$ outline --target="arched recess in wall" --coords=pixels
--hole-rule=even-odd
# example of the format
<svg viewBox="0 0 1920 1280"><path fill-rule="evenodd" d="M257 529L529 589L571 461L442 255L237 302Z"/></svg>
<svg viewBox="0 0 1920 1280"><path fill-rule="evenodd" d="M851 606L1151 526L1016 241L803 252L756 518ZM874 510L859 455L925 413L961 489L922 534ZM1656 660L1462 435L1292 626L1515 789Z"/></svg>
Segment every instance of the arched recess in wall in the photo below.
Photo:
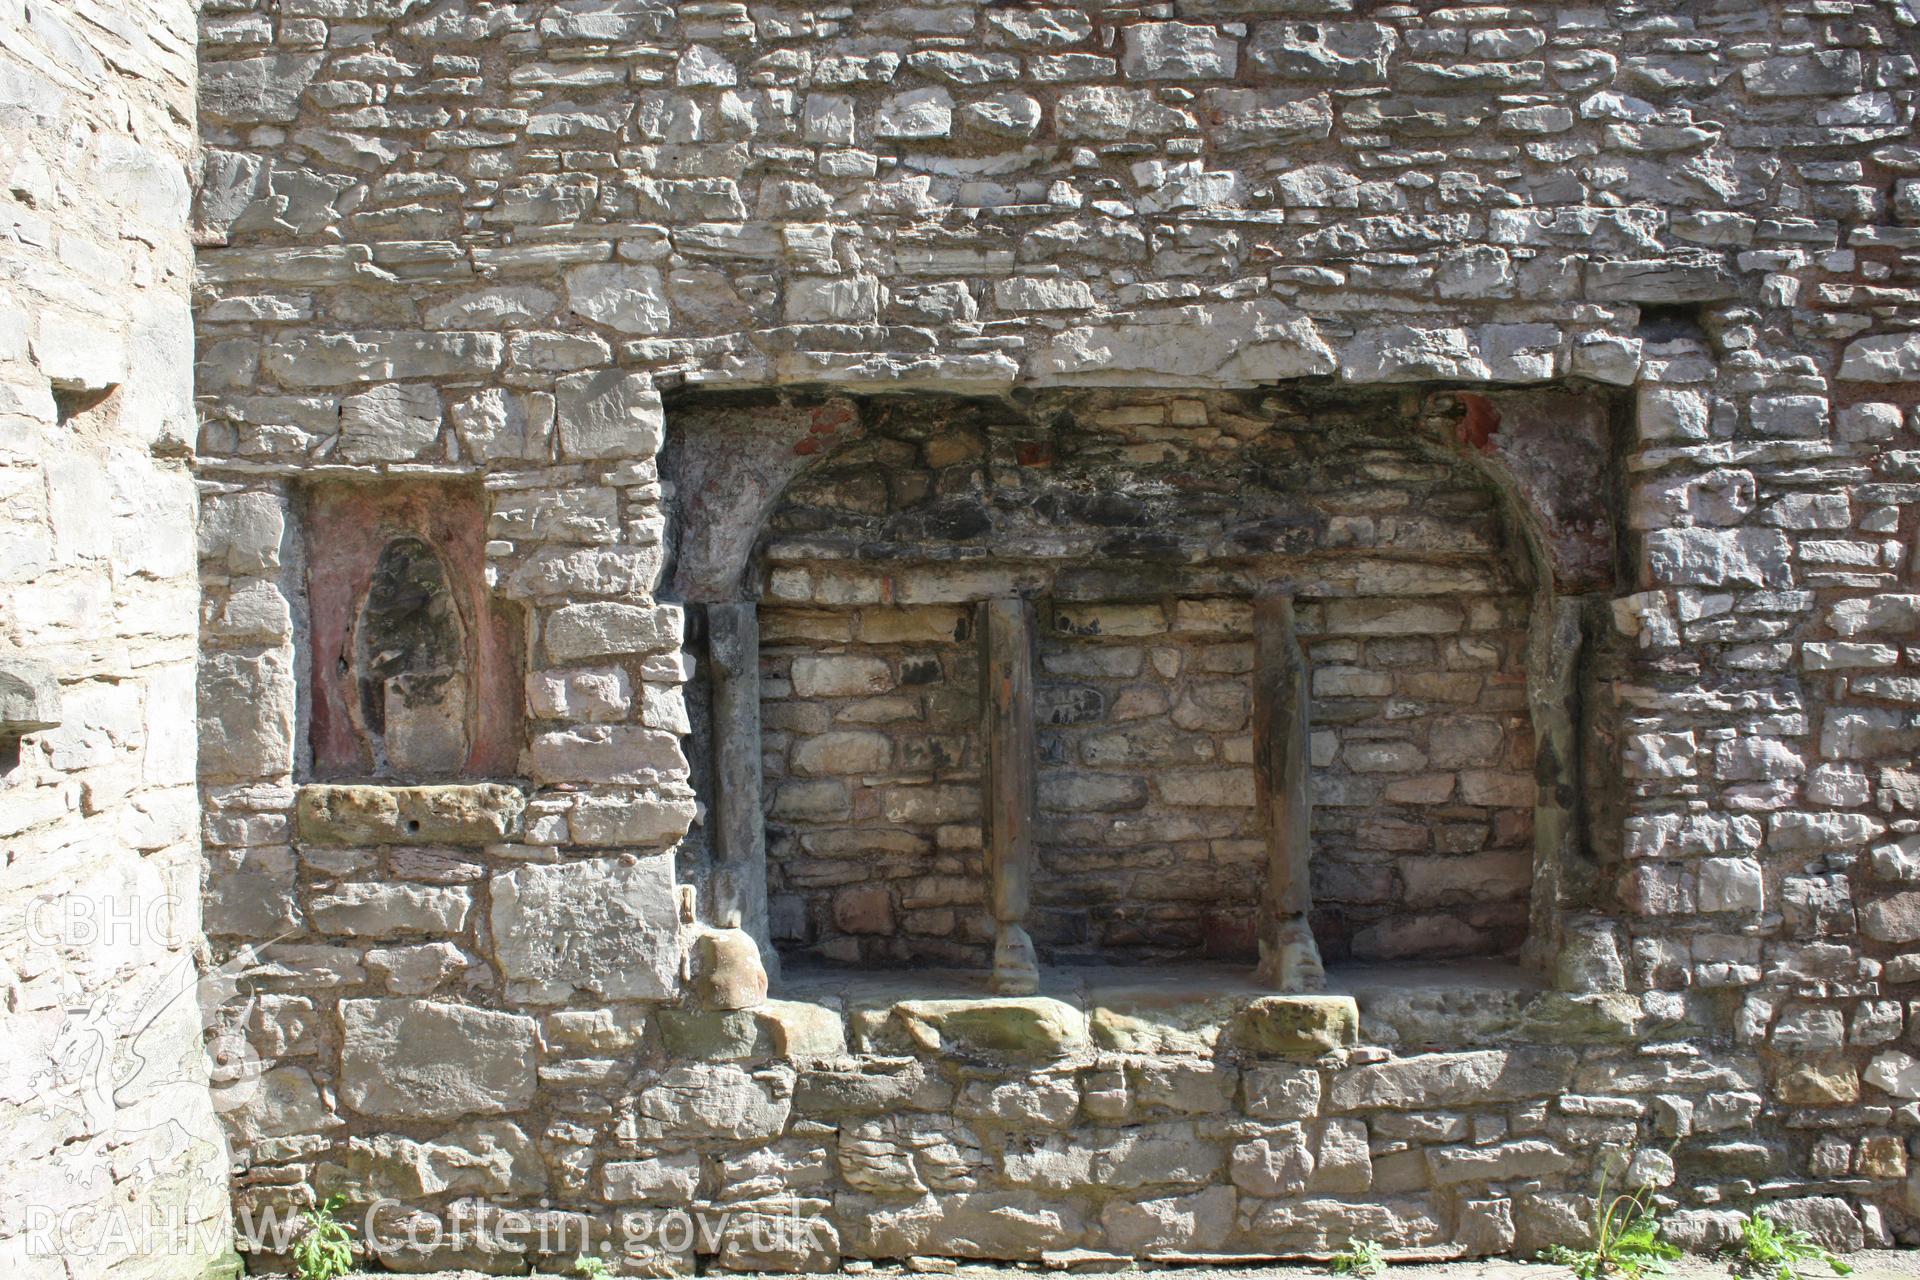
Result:
<svg viewBox="0 0 1920 1280"><path fill-rule="evenodd" d="M1312 929L1328 962L1546 953L1570 894L1564 872L1539 865L1545 813L1556 859L1579 847L1579 788L1539 761L1534 730L1577 716L1578 595L1612 573L1612 524L1603 501L1569 521L1571 492L1530 492L1526 449L1479 439L1471 405L1403 395L1331 398L1092 393L1012 403L938 399L689 398L672 407L669 455L677 595L708 605L711 715L695 727L696 783L710 800L715 923L744 923L740 904L790 962L985 967L996 938L987 861L977 601L1016 597L1032 602L1036 771L1032 899L1025 921L1045 962L1256 960L1270 851L1255 765L1257 601L1277 591L1290 597L1311 679ZM1515 409L1588 441L1587 496L1610 465L1607 409L1566 397ZM740 680L751 666L753 750L742 749Z"/></svg>

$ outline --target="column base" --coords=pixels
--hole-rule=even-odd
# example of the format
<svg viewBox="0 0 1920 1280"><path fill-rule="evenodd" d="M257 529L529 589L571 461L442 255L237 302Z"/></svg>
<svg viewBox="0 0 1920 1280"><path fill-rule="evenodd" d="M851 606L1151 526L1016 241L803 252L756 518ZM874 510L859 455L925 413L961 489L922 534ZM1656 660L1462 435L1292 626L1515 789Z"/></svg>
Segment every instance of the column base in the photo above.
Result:
<svg viewBox="0 0 1920 1280"><path fill-rule="evenodd" d="M1278 992L1291 993L1318 991L1325 988L1325 970L1307 919L1302 915L1279 921L1264 930L1260 942L1260 959L1256 972L1256 981Z"/></svg>
<svg viewBox="0 0 1920 1280"><path fill-rule="evenodd" d="M998 928L994 951L990 988L995 994L1023 996L1037 994L1039 987L1039 974L1035 950L1029 935L1020 925L1002 923Z"/></svg>

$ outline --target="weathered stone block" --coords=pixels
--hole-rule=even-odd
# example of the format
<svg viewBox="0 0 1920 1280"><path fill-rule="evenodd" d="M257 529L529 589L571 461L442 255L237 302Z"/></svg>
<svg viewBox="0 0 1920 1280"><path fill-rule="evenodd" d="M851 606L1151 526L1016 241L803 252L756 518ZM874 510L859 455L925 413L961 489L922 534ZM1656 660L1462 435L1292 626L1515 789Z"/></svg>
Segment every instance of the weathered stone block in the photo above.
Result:
<svg viewBox="0 0 1920 1280"><path fill-rule="evenodd" d="M520 997L542 1003L561 1003L578 989L609 999L665 999L677 993L680 950L680 915L671 857L658 854L526 867L493 878L490 921L494 960Z"/></svg>
<svg viewBox="0 0 1920 1280"><path fill-rule="evenodd" d="M897 1004L878 1032L880 1040L900 1042L922 1052L962 1058L1043 1061L1061 1058L1082 1050L1087 1042L1086 1022L1079 1010L1055 998L1039 996L913 1001Z"/></svg>
<svg viewBox="0 0 1920 1280"><path fill-rule="evenodd" d="M545 644L549 659L562 663L661 651L681 643L684 629L684 611L676 605L638 605L608 602L573 604L554 610L545 624Z"/></svg>
<svg viewBox="0 0 1920 1280"><path fill-rule="evenodd" d="M216 780L282 777L292 772L295 692L288 653L277 649L251 655L232 652L214 652L201 657L199 681L199 732L201 777Z"/></svg>
<svg viewBox="0 0 1920 1280"><path fill-rule="evenodd" d="M642 1141L718 1138L763 1140L777 1137L784 1130L790 1106L791 1072L781 1076L756 1075L731 1064L686 1064L670 1067L639 1091L634 1101L630 1126L632 1136Z"/></svg>
<svg viewBox="0 0 1920 1280"><path fill-rule="evenodd" d="M562 452L569 459L643 459L655 456L664 437L664 417L660 398L650 375L613 369L569 374L555 381L554 418Z"/></svg>
<svg viewBox="0 0 1920 1280"><path fill-rule="evenodd" d="M1331 1106L1342 1111L1379 1107L1401 1109L1478 1105L1496 1101L1520 1101L1556 1095L1571 1082L1575 1058L1564 1049L1425 1054L1395 1061L1352 1068L1335 1076L1330 1097Z"/></svg>
<svg viewBox="0 0 1920 1280"><path fill-rule="evenodd" d="M436 1001L377 998L343 1000L340 1005L342 1036L340 1086L342 1103L364 1116L401 1119L450 1119L466 1115L522 1111L532 1102L536 1081L537 1024L532 1018Z"/></svg>
<svg viewBox="0 0 1920 1280"><path fill-rule="evenodd" d="M547 1175L534 1143L519 1126L507 1120L478 1120L455 1127L426 1142L384 1133L351 1141L340 1164L321 1164L314 1181L322 1193L338 1192L369 1201L380 1198L410 1199L438 1195L519 1196L539 1194L547 1188Z"/></svg>
<svg viewBox="0 0 1920 1280"><path fill-rule="evenodd" d="M311 784L300 788L295 812L299 839L316 843L355 845L466 845L498 843L516 838L522 830L526 798L519 789L502 784L485 783L411 787L360 784Z"/></svg>
<svg viewBox="0 0 1920 1280"><path fill-rule="evenodd" d="M1339 995L1280 995L1261 997L1249 1002L1232 1025L1235 1046L1259 1056L1321 1056L1358 1043L1359 1013L1352 997Z"/></svg>
<svg viewBox="0 0 1920 1280"><path fill-rule="evenodd" d="M1021 1191L982 1191L926 1195L910 1202L861 1196L842 1197L835 1205L847 1253L868 1258L895 1258L930 1254L995 1259L1038 1258L1043 1252L1070 1247L1083 1240L1088 1226L1076 1208Z"/></svg>
<svg viewBox="0 0 1920 1280"><path fill-rule="evenodd" d="M1136 1257L1148 1257L1164 1253L1188 1254L1220 1251L1234 1228L1236 1196L1230 1187L1212 1187L1193 1194L1138 1200L1115 1199L1107 1202L1100 1213L1107 1246L1116 1253Z"/></svg>
<svg viewBox="0 0 1920 1280"><path fill-rule="evenodd" d="M345 883L312 897L308 910L314 926L328 933L383 938L412 934L455 935L464 929L472 903L470 892L463 887L401 884Z"/></svg>
<svg viewBox="0 0 1920 1280"><path fill-rule="evenodd" d="M649 335L666 332L671 320L660 271L655 266L620 263L599 263L571 268L564 277L569 309L586 319L626 334ZM651 380L642 375L615 375L613 383L631 377L651 390ZM566 436L566 392L562 393L562 436Z"/></svg>

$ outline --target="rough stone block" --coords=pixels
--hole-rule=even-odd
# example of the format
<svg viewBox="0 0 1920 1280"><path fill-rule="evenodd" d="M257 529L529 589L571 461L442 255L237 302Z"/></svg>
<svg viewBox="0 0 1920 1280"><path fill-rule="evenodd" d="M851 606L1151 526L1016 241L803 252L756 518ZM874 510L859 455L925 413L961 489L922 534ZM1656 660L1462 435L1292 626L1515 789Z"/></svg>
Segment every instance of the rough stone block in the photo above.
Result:
<svg viewBox="0 0 1920 1280"><path fill-rule="evenodd" d="M1331 1106L1342 1111L1376 1107L1402 1109L1481 1105L1493 1101L1520 1101L1551 1096L1563 1091L1571 1081L1575 1057L1568 1051L1490 1051L1424 1054L1400 1060L1352 1068L1336 1076L1330 1096Z"/></svg>

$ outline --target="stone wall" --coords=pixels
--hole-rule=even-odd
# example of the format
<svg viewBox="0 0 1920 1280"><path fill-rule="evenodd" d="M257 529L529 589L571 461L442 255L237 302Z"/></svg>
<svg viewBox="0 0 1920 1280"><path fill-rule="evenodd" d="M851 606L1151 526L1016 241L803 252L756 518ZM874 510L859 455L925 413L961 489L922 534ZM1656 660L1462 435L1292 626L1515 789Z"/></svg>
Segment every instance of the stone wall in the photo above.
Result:
<svg viewBox="0 0 1920 1280"><path fill-rule="evenodd" d="M274 1084L237 1124L242 1205L299 1199L304 1183L396 1192L417 1215L475 1197L590 1216L797 1198L837 1241L816 1251L710 1247L735 1266L939 1250L1015 1258L1051 1249L1312 1251L1325 1225L1494 1252L1571 1234L1603 1153L1635 1145L1700 1243L1761 1200L1839 1242L1917 1238L1906 1164L1920 1082L1907 997L1920 974L1914 553L1920 152L1912 145L1915 16L1909 4L1383 7L1360 13L1268 0L1050 7L658 5L636 0L222 0L203 20L199 341L208 630L202 763L215 868L207 903L224 949L270 938L253 1036ZM1559 993L1437 996L1418 1018L1363 1000L1355 1035L1277 1045L1263 1032L1079 1039L1106 1006L1090 994L1014 1014L799 990L758 1010L729 982L688 760L686 603L754 597L750 545L675 541L690 512L732 504L756 531L792 478L856 424L838 393L983 395L1016 409L1061 387L1239 394L1270 386L1337 399L1392 393L1510 503L1538 571L1525 670L1539 776L1530 946ZM528 727L512 794L310 793L314 825L297 828L305 545L286 513L306 483L476 478L488 493L493 587L525 611ZM654 455L684 429L660 398L685 386L742 393L715 428L737 447L662 479ZM1543 688L1536 659L1578 651L1577 699ZM1593 517L1594 480L1618 454L1619 526ZM1277 1103L1262 1070L1304 1066L1306 1077ZM1190 1052L1213 1085L1166 1086ZM1185 420L1161 423L1168 440L1212 438Z"/></svg>
<svg viewBox="0 0 1920 1280"><path fill-rule="evenodd" d="M913 963L978 966L992 937L981 838L978 654L970 612L959 606L883 607L827 612L769 611L762 615L763 715L767 785L771 790L768 855L775 941L787 949L874 968Z"/></svg>
<svg viewBox="0 0 1920 1280"><path fill-rule="evenodd" d="M195 790L195 495L187 461L193 439L188 208L193 148L195 7L186 0L16 0L0 5L0 344L0 988L5 1033L0 1052L0 1272L199 1280L229 1249L226 1144L213 1107L247 1088L240 1038L210 1045L235 1070L210 1089L201 1010L225 999L216 973L200 979L202 853Z"/></svg>

